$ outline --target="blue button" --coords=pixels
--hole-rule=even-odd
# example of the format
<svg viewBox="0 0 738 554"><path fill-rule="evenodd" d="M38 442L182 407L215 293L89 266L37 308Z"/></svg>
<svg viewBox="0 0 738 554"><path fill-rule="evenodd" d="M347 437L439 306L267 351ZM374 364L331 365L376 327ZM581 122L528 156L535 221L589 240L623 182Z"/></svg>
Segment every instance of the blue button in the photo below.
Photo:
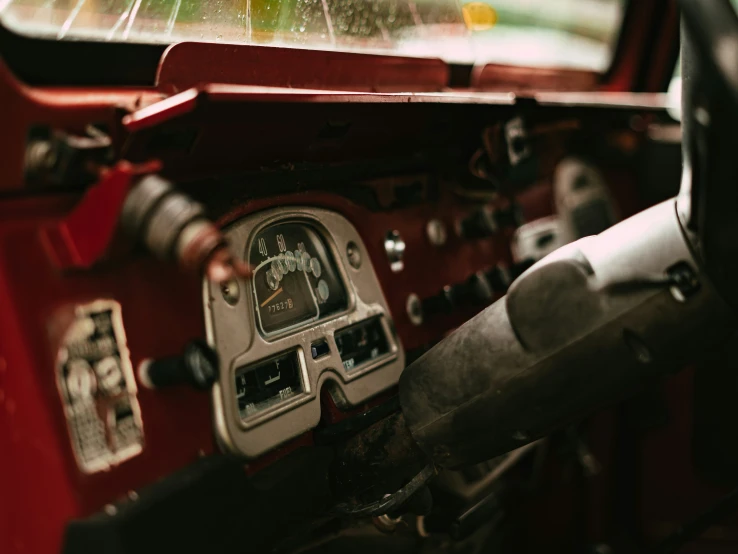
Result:
<svg viewBox="0 0 738 554"><path fill-rule="evenodd" d="M316 359L322 357L330 353L330 349L328 343L324 340L319 341L314 343L311 346L312 359Z"/></svg>

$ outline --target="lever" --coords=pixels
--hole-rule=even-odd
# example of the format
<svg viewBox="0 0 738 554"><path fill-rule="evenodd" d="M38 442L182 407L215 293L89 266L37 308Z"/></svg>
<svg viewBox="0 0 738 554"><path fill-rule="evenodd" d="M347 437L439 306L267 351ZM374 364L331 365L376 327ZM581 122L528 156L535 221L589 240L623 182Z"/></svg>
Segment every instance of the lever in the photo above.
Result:
<svg viewBox="0 0 738 554"><path fill-rule="evenodd" d="M202 271L209 280L218 283L225 283L237 277L247 278L251 276L251 268L241 260L233 256L228 247L224 236L214 223L205 217L205 210L203 206L175 188L172 183L155 174L143 176L131 189L124 202L120 219L122 226L129 236L142 240L159 259L175 259L185 269Z"/></svg>

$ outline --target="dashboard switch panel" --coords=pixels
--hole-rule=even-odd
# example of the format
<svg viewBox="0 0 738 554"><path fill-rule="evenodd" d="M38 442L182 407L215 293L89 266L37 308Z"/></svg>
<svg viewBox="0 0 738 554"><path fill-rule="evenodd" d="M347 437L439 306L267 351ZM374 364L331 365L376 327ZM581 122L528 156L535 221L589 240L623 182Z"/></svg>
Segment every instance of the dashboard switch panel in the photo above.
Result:
<svg viewBox="0 0 738 554"><path fill-rule="evenodd" d="M215 430L220 444L225 451L248 458L254 458L314 428L321 418L320 389L329 381L341 391L341 399L348 405L357 405L395 385L404 366L404 352L395 334L390 312L373 267L367 257L358 265L350 257L353 251L367 252L366 247L354 226L341 215L325 209L296 207L270 210L244 217L224 230L232 249L255 269L251 280L229 284L229 290L237 288L241 294L224 294L220 286L204 281L203 296L208 342L220 359L219 378L212 389Z"/></svg>

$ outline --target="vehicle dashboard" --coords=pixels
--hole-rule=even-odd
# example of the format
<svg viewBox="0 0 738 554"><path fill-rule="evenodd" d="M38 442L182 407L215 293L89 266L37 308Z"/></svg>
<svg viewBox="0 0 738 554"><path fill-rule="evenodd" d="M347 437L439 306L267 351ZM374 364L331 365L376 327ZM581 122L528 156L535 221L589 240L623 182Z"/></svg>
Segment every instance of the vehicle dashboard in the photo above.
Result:
<svg viewBox="0 0 738 554"><path fill-rule="evenodd" d="M553 190L562 159L593 172L606 184L619 217L640 209L641 156L654 143L648 125L658 125L663 111L658 97L602 96L577 105L577 96L519 99L503 94L465 94L448 101L434 95L310 95L316 102L302 103L304 94L212 87L132 111L115 131L126 137L118 154L136 164L159 159L163 176L200 204L223 231L235 256L254 267L254 278L216 286L152 255L140 244L112 244L95 263L59 268L58 246L49 230L63 227L85 198L89 187L62 188L40 198L7 197L2 204L2 287L10 301L0 317L10 330L5 339L22 346L7 353L7 364L46 369L8 378L9 397L30 389L35 401L11 404L20 465L3 473L14 476L22 465L38 475L32 490L19 486L10 494L28 509L51 491L68 501L49 524L58 542L67 528L85 529L103 519L108 525L136 525L164 509L159 493L207 473L208 479L262 479L308 454L321 455L327 446L370 421L375 410L396 411L395 386L404 366L502 295L528 261L511 248L520 229L552 214L558 200ZM119 354L131 356L112 400L129 399L130 409L108 411L108 403L99 404L101 425L110 436L126 435L129 447L98 465L80 463L79 434L70 430L71 392L84 391L85 379L70 380L59 353L69 351L69 325L101 301L120 318L123 333L113 330ZM187 387L149 388L141 370L149 363L179 355L187 341L204 337L220 358L220 376L210 395ZM261 516L289 521L292 509L312 513L302 502L324 503L325 483L303 476L278 491L246 482L232 488L257 529ZM185 497L180 507L208 506L213 518L237 516L214 506L214 497ZM485 467L450 488L454 494L488 482L492 469ZM503 170L514 189L503 190L488 169ZM167 520L171 534L193 515L176 511L179 519ZM34 454L37 437L54 446L42 458ZM150 549L163 547L140 534L131 543ZM32 520L18 523L21 535L32 536ZM32 124L32 111L17 112L24 128ZM111 113L101 109L78 117L100 118ZM308 481L324 488L309 494L303 489ZM91 220L81 223L91 237L97 232ZM267 531L258 540L273 541L280 533ZM178 546L191 548L183 534ZM574 119L567 108L579 105ZM490 152L498 156L485 166Z"/></svg>

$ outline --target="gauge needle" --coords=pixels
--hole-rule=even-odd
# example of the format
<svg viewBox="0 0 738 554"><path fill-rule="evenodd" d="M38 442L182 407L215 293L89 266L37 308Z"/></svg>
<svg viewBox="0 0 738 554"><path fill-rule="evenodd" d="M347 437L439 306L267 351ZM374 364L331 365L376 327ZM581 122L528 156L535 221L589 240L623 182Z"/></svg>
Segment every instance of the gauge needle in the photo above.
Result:
<svg viewBox="0 0 738 554"><path fill-rule="evenodd" d="M281 286L280 288L276 290L273 294L261 303L260 307L264 307L271 301L281 293L283 292L283 288Z"/></svg>

